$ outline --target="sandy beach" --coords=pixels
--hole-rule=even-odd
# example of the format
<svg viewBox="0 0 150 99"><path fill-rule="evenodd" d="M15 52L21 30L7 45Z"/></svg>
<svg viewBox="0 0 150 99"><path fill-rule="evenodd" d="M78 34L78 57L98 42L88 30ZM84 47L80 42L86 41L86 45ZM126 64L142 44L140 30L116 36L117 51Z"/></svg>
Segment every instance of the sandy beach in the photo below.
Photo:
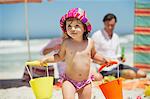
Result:
<svg viewBox="0 0 150 99"><path fill-rule="evenodd" d="M35 99L35 97L33 93L31 88L26 86L21 86L23 87L16 88L0 89L0 97L1 97L0 99ZM137 96L143 93L143 90L139 89L137 89L130 91L124 90L124 99L128 99L128 97L132 97ZM105 99L101 91L97 88L93 88L92 93L93 97L92 95L92 99ZM54 88L53 93L52 99L62 99L62 93L60 89L59 90L55 90ZM77 97L75 98L77 99Z"/></svg>
<svg viewBox="0 0 150 99"><path fill-rule="evenodd" d="M23 87L16 88L0 89L0 99L35 99L35 97L33 93L31 88L26 86L21 86ZM137 96L143 96L143 89L136 89L132 90L128 91L130 90L123 90L123 95L124 99L136 99ZM92 91L92 99L105 99L105 98L102 93L98 88L93 88ZM64 99L62 98L62 94L61 90L55 90L54 88L53 93L52 99ZM76 98L77 99L77 95Z"/></svg>
<svg viewBox="0 0 150 99"><path fill-rule="evenodd" d="M31 88L27 82L22 82L22 80L20 79L12 79L10 80L0 80L0 99L35 99L35 97L33 93ZM133 85L135 86L130 85L130 88L125 86L128 86L125 84L123 84L123 99L137 99L138 96L142 97L140 99L149 99L149 97L146 97L144 98L144 89L139 87L139 82L144 81L145 81L148 79L144 80L137 79L135 80L128 80L125 82L131 82L135 83ZM92 98L90 99L105 99L105 98L102 92L98 87L98 83L100 82L93 82L92 89ZM63 99L62 96L61 88L54 86L53 89L52 95L52 99ZM77 96L76 94L76 99L78 99Z"/></svg>

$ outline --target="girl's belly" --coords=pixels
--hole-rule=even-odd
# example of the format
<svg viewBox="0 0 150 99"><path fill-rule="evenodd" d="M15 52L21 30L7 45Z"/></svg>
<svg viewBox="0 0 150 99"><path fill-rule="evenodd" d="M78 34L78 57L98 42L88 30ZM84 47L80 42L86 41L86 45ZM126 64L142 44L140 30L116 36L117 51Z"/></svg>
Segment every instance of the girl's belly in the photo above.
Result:
<svg viewBox="0 0 150 99"><path fill-rule="evenodd" d="M66 67L65 73L67 76L73 80L80 81L87 80L89 76L90 69L90 65L86 66L78 66L80 65L76 66L73 65L69 67L69 65L67 69Z"/></svg>

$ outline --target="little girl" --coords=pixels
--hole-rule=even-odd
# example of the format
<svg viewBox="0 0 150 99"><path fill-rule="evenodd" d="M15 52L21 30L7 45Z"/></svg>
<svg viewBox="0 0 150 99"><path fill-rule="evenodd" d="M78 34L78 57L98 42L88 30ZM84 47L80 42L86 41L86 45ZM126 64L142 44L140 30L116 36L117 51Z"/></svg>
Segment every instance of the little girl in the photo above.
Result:
<svg viewBox="0 0 150 99"><path fill-rule="evenodd" d="M60 21L60 25L63 32L65 36L66 36L61 45L61 47L58 53L54 55L50 56L47 56L41 60L41 65L45 63L52 62L56 62L60 61L65 60L66 66L65 70L63 76L62 74L63 82L62 87L63 99L74 99L75 97L75 93L78 93L78 98L81 99L91 99L91 85L92 77L90 74L90 65L91 59L95 60L97 63L102 64L109 62L104 58L96 53L93 40L87 37L91 30L91 25L86 15L85 11L80 8L74 8L70 10L69 9L68 13L63 16L62 17Z"/></svg>

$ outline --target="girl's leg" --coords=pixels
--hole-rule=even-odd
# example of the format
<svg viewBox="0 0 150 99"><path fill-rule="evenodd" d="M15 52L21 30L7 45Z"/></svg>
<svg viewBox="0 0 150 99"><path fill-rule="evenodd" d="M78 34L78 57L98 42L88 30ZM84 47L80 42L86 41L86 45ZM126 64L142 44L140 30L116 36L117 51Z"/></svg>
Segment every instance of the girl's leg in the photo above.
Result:
<svg viewBox="0 0 150 99"><path fill-rule="evenodd" d="M75 94L76 90L72 83L68 81L64 81L62 85L62 87L63 99L75 99Z"/></svg>
<svg viewBox="0 0 150 99"><path fill-rule="evenodd" d="M92 84L89 84L87 85L81 89L77 91L78 93L78 95L79 99L91 99L92 89Z"/></svg>

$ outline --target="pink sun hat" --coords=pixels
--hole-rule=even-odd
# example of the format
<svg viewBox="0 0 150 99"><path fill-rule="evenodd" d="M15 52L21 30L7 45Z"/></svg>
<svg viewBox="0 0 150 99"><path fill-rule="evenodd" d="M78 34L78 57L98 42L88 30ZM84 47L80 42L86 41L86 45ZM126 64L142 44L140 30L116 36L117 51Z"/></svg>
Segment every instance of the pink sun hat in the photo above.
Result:
<svg viewBox="0 0 150 99"><path fill-rule="evenodd" d="M86 25L87 31L87 32L91 32L92 27L86 15L85 11L80 8L74 8L70 10L63 16L62 17L60 21L60 26L63 32L65 33L66 32L65 25L66 24L64 24L67 19L70 18L75 18L79 19L82 23Z"/></svg>

